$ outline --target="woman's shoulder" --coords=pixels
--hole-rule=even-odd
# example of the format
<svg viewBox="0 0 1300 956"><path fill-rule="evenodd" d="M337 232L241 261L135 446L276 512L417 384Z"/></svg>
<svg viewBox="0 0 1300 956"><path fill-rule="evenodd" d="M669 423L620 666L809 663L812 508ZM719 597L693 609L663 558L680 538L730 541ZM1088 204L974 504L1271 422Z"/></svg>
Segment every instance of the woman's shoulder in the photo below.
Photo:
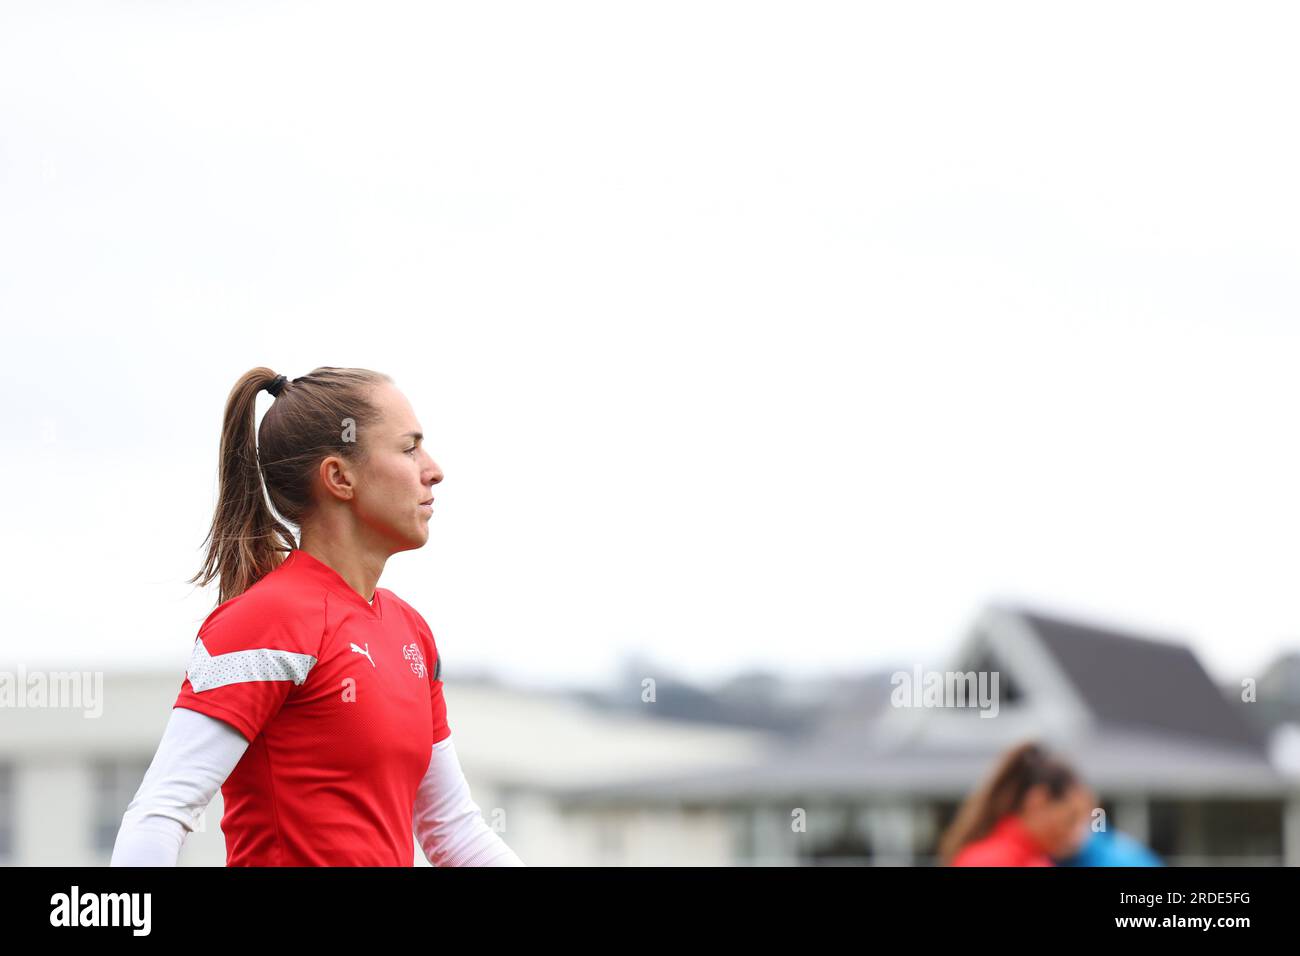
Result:
<svg viewBox="0 0 1300 956"><path fill-rule="evenodd" d="M987 836L966 845L952 859L951 866L1000 866L1011 865L1007 846L993 836Z"/></svg>
<svg viewBox="0 0 1300 956"><path fill-rule="evenodd" d="M320 588L304 588L301 583L278 573L278 569L264 576L243 592L221 603L209 613L199 628L199 636L211 639L217 636L236 643L279 636L293 635L300 639L319 638L326 624L327 592Z"/></svg>
<svg viewBox="0 0 1300 956"><path fill-rule="evenodd" d="M429 626L421 614L411 604L389 589L383 588L375 588L381 595L386 607L393 609L405 619L413 623L421 630L429 630Z"/></svg>
<svg viewBox="0 0 1300 956"><path fill-rule="evenodd" d="M1053 862L1044 855L1026 846L1010 827L997 827L991 833L966 845L952 859L951 866L1051 866Z"/></svg>
<svg viewBox="0 0 1300 956"><path fill-rule="evenodd" d="M385 608L385 622L395 626L404 633L402 637L403 643L408 643L410 635L414 634L422 646L422 650L427 659L434 662L433 671L437 675L441 669L441 653L436 639L427 621L411 604L389 590L377 588L377 592L382 591L382 598Z"/></svg>

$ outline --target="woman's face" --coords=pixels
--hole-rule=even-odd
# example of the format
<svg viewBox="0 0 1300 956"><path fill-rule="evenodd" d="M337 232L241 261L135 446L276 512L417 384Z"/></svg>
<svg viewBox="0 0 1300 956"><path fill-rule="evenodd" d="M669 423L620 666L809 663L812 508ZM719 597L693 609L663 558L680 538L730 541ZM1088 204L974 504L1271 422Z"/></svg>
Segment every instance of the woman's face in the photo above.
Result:
<svg viewBox="0 0 1300 956"><path fill-rule="evenodd" d="M380 418L367 432L368 456L355 487L354 507L357 518L377 537L387 542L394 552L422 547L429 537L428 525L432 512L433 486L443 479L442 471L423 446L423 430L405 396L393 385L385 383L374 389L372 400L380 411Z"/></svg>
<svg viewBox="0 0 1300 956"><path fill-rule="evenodd" d="M1086 837L1091 811L1095 801L1090 789L1082 785L1076 785L1059 798L1053 799L1045 786L1034 787L1027 795L1020 815L1023 823L1046 853L1054 857L1063 858L1071 855L1081 847Z"/></svg>

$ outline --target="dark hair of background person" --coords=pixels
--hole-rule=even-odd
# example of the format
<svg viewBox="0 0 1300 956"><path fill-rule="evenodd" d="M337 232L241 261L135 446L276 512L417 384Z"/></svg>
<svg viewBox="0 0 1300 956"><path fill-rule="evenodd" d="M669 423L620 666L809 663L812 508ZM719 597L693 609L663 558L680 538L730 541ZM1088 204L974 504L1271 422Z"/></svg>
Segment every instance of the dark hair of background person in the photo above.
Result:
<svg viewBox="0 0 1300 956"><path fill-rule="evenodd" d="M988 835L1002 817L1019 811L1029 790L1036 785L1045 785L1052 799L1061 799L1079 780L1071 767L1033 741L1019 744L1004 754L991 774L963 803L952 821L939 840L938 853L941 863L946 866L963 847Z"/></svg>

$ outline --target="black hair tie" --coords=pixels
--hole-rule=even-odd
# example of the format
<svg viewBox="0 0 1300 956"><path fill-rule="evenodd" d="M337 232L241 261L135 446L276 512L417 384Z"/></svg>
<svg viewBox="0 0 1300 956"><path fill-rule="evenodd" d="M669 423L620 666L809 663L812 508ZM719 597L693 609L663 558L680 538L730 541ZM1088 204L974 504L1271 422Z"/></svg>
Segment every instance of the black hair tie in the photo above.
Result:
<svg viewBox="0 0 1300 956"><path fill-rule="evenodd" d="M266 390L271 393L274 397L278 397L287 381L287 377L282 374L276 377L272 382L265 386Z"/></svg>

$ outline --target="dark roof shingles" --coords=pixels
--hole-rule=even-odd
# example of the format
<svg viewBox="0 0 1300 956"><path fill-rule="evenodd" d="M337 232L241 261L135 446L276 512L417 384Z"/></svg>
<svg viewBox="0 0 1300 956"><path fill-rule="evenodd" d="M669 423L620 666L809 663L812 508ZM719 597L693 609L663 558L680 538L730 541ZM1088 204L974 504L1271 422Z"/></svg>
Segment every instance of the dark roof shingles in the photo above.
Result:
<svg viewBox="0 0 1300 956"><path fill-rule="evenodd" d="M1230 705L1189 648L1026 611L1019 610L1101 723L1121 727L1152 728L1258 750L1265 745L1255 729Z"/></svg>

